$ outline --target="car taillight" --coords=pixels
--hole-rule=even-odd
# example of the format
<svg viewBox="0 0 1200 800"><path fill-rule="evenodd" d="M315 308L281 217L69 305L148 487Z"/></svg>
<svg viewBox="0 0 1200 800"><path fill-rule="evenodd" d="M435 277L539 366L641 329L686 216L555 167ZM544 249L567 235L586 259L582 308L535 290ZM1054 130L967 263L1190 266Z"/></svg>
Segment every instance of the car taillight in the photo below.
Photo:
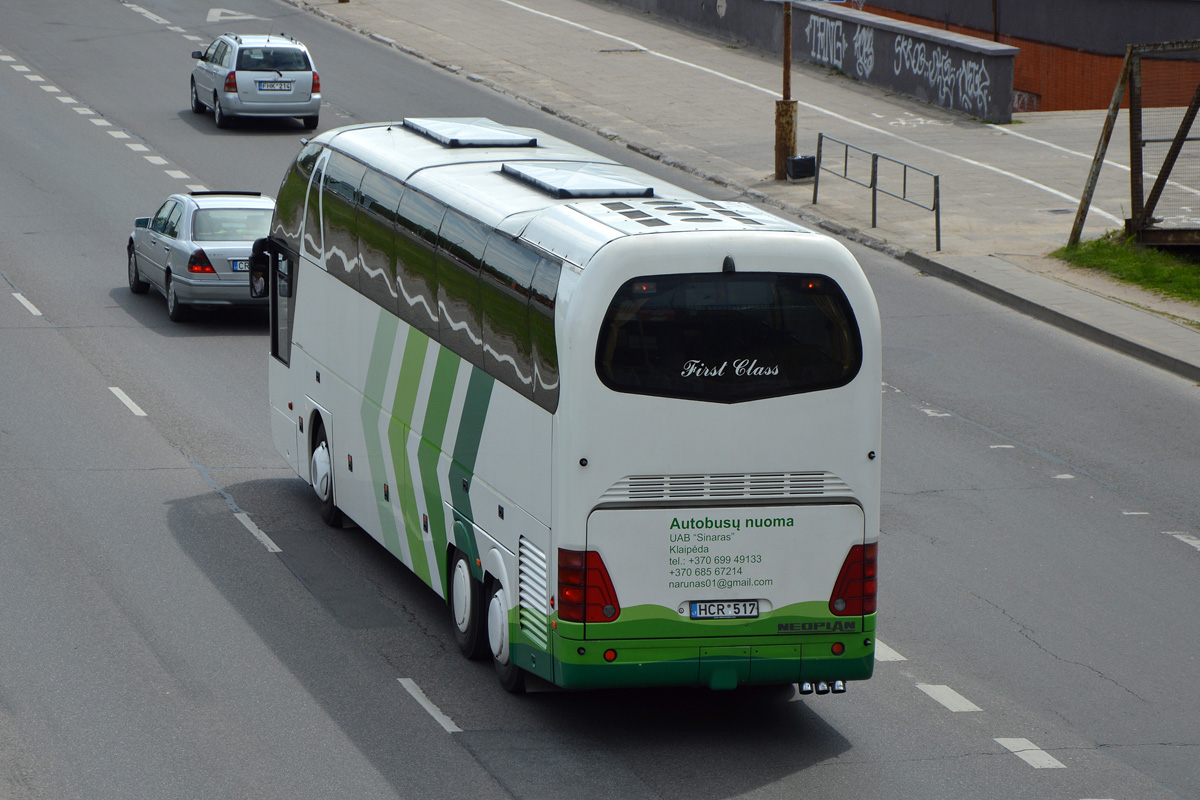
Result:
<svg viewBox="0 0 1200 800"><path fill-rule="evenodd" d="M190 256L187 265L188 272L197 273L216 273L207 255L203 249L196 249Z"/></svg>
<svg viewBox="0 0 1200 800"><path fill-rule="evenodd" d="M321 92L321 86L319 74L314 71L312 74L312 87L311 91L314 95Z"/></svg>
<svg viewBox="0 0 1200 800"><path fill-rule="evenodd" d="M875 613L877 604L877 556L878 542L864 545L856 545L852 547L843 564L829 601L829 608L832 613L839 616L861 615Z"/></svg>
<svg viewBox="0 0 1200 800"><path fill-rule="evenodd" d="M237 93L238 89L236 79L236 71L231 71L227 76L224 83L224 92L229 93Z"/></svg>
<svg viewBox="0 0 1200 800"><path fill-rule="evenodd" d="M558 549L558 578L557 607L560 620L576 622L606 622L615 620L620 615L620 606L610 576L599 552Z"/></svg>

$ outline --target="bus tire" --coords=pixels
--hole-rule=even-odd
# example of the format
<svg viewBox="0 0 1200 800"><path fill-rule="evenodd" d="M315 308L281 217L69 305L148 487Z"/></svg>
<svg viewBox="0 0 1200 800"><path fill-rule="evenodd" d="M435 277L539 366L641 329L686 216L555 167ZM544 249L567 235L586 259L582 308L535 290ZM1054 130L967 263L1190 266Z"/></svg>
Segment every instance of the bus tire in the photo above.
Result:
<svg viewBox="0 0 1200 800"><path fill-rule="evenodd" d="M487 606L487 634L495 671L500 684L508 693L521 694L525 692L525 672L512 661L509 645L508 613L504 589L498 581L493 581L489 591Z"/></svg>
<svg viewBox="0 0 1200 800"><path fill-rule="evenodd" d="M462 551L455 549L451 563L449 585L449 603L456 641L461 652L467 659L477 660L487 653L487 640L485 636L483 590L481 583L472 578L469 559Z"/></svg>
<svg viewBox="0 0 1200 800"><path fill-rule="evenodd" d="M323 425L319 422L310 464L310 473L313 487L320 501L320 515L324 522L331 527L342 527L342 514L335 502L333 468L327 436Z"/></svg>

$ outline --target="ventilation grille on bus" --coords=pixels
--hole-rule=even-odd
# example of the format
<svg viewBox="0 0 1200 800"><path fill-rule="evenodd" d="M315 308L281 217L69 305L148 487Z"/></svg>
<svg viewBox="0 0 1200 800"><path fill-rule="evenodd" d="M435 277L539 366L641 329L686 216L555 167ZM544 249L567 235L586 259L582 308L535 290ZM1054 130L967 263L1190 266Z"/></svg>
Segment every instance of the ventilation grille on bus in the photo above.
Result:
<svg viewBox="0 0 1200 800"><path fill-rule="evenodd" d="M843 480L827 472L803 472L799 473L771 473L704 475L648 476L629 476L618 482L603 495L602 500L612 502L731 500L791 499L804 497L843 496L851 494L849 487Z"/></svg>
<svg viewBox="0 0 1200 800"><path fill-rule="evenodd" d="M544 649L548 643L549 589L549 575L546 555L526 538L522 536L519 540L518 549L518 597L519 603L518 616L519 624L532 643Z"/></svg>
<svg viewBox="0 0 1200 800"><path fill-rule="evenodd" d="M449 147L533 147L537 145L537 139L522 131L505 127L485 118L461 119L407 118L402 121L405 127Z"/></svg>
<svg viewBox="0 0 1200 800"><path fill-rule="evenodd" d="M632 233L641 228L662 228L670 226L679 229L704 230L735 230L754 229L804 231L802 227L744 203L728 202L655 199L643 200L631 199L625 202L615 199L579 207L581 211L615 228Z"/></svg>

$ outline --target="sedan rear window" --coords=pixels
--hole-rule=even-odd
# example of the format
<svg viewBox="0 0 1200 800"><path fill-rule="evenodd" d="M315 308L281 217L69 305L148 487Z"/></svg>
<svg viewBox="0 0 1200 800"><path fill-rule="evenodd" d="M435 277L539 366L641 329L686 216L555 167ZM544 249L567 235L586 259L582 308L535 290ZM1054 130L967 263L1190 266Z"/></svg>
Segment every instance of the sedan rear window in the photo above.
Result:
<svg viewBox="0 0 1200 800"><path fill-rule="evenodd" d="M194 213L192 239L196 241L239 241L254 240L268 236L273 211L269 208L257 209L214 208L198 210Z"/></svg>
<svg viewBox="0 0 1200 800"><path fill-rule="evenodd" d="M236 69L247 71L310 71L311 67L307 55L304 51L293 48L245 48L239 51Z"/></svg>
<svg viewBox="0 0 1200 800"><path fill-rule="evenodd" d="M615 391L723 403L732 403L838 387L852 380L862 364L862 344L853 312L841 288L827 276L771 273L707 273L640 277L623 285L612 300L599 335L595 366L602 381Z"/></svg>

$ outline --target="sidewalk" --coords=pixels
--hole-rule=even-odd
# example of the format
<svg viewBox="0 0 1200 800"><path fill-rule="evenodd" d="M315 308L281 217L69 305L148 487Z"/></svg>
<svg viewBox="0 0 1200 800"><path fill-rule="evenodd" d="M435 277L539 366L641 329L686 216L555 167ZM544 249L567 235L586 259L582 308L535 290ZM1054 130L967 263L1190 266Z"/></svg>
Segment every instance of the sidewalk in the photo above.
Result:
<svg viewBox="0 0 1200 800"><path fill-rule="evenodd" d="M880 195L877 227L872 228L869 190L823 172L815 206L812 182L774 181L774 107L782 84L781 59L683 29L616 4L564 0L285 0L394 48L513 97L676 167L797 217L805 222L890 254L930 274L950 280L1028 314L1192 380L1200 382L1200 306L1170 301L1066 266L1045 255L1066 242L1104 119L1104 111L1014 114L1014 125L993 126L911 99L895 96L807 65L793 63L790 92L798 102L797 137L799 154L814 155L819 133L941 176L942 248L936 251L933 213ZM1128 123L1117 122L1083 235L1085 240L1121 226L1129 204Z"/></svg>

